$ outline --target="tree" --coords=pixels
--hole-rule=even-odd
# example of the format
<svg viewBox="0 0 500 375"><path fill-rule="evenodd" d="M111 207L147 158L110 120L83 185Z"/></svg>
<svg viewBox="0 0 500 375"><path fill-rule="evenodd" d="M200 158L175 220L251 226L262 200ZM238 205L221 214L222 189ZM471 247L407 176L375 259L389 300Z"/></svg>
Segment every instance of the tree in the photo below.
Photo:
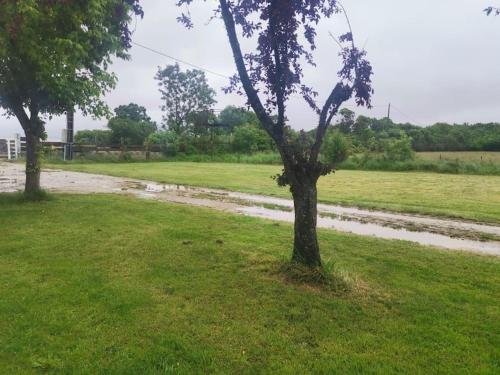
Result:
<svg viewBox="0 0 500 375"><path fill-rule="evenodd" d="M2 0L1 4L0 21L0 106L5 109L8 115L17 117L24 131L27 141L25 193L31 193L40 189L40 140L45 137L45 120L46 116L63 114L77 107L85 114L90 114L97 117L107 114L107 108L104 102L100 99L102 94L114 87L116 79L113 73L107 71L112 56L127 59L126 51L130 46L130 34L128 23L132 14L143 15L137 0L44 1L20 0Z"/></svg>
<svg viewBox="0 0 500 375"><path fill-rule="evenodd" d="M337 125L340 131L346 134L349 134L352 130L354 123L355 116L355 112L352 111L346 108L342 108L339 112L340 116L341 116L340 120Z"/></svg>
<svg viewBox="0 0 500 375"><path fill-rule="evenodd" d="M145 108L134 103L131 103L127 105L122 105L116 108L115 109L115 117L111 118L108 123L108 127L111 131L111 142L115 144L142 145L150 134L154 133L157 129L157 125L151 119L147 114Z"/></svg>
<svg viewBox="0 0 500 375"><path fill-rule="evenodd" d="M216 12L223 20L239 75L233 77L227 90L245 94L261 125L274 141L283 161L283 173L276 177L279 186L289 185L294 200L295 216L295 234L292 260L313 267L322 266L316 230L317 218L317 180L332 171L333 166L321 163L318 158L323 139L332 119L342 104L354 96L358 105L369 105L372 92L371 85L372 68L365 58L365 52L355 48L351 32L341 36L339 42L342 46L340 56L343 62L339 75L339 82L335 85L322 106L316 104L317 93L310 87L302 83L302 61L313 64L312 52L315 48L316 27L321 18L327 18L340 11L336 0L308 0L304 1L264 0L251 1L241 0L219 0ZM313 142L303 131L297 137L289 137L286 131L286 109L289 98L298 91L318 116L318 124ZM257 44L255 51L246 54L242 52L237 27L239 27L243 38L252 38ZM189 15L183 14L178 19L188 27L193 26ZM193 0L177 0L179 6L191 4Z"/></svg>
<svg viewBox="0 0 500 375"><path fill-rule="evenodd" d="M215 102L215 92L209 85L203 71L194 69L182 72L178 64L173 65L169 65L162 69L160 67L155 77L159 82L160 91L164 102L161 108L166 113L163 118L164 123L170 130L174 131L179 135L190 130L189 119L192 113L209 111Z"/></svg>
<svg viewBox="0 0 500 375"><path fill-rule="evenodd" d="M135 103L131 103L127 105L120 105L114 110L116 117L129 119L130 120L140 122L152 122L150 117L146 114L146 108Z"/></svg>
<svg viewBox="0 0 500 375"><path fill-rule="evenodd" d="M233 106L227 106L220 112L218 118L218 122L230 131L234 131L235 128L241 126L245 124L253 124L258 125L258 120L254 112L248 110L244 108Z"/></svg>

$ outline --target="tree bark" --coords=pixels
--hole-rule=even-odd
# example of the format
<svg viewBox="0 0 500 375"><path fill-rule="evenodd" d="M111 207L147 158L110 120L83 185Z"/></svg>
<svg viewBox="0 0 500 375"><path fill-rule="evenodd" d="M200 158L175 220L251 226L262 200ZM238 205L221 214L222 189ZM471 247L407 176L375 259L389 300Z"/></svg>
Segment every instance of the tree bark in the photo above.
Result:
<svg viewBox="0 0 500 375"><path fill-rule="evenodd" d="M291 184L291 191L293 196L295 213L294 234L294 244L292 260L306 265L310 267L321 267L321 260L319 246L317 238L317 178L309 176L296 176Z"/></svg>
<svg viewBox="0 0 500 375"><path fill-rule="evenodd" d="M25 131L26 141L26 172L25 193L31 193L39 191L41 189L40 182L40 162L39 158L40 154L40 140L39 136L28 131Z"/></svg>

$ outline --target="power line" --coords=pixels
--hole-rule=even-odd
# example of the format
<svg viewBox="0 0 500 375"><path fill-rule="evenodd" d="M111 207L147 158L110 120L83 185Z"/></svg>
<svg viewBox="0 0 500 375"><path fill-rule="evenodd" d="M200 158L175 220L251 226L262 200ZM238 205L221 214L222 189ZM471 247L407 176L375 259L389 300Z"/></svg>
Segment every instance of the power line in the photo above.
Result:
<svg viewBox="0 0 500 375"><path fill-rule="evenodd" d="M136 42L132 41L132 45L133 44L144 49L162 56L173 60L180 63L206 72L220 77L229 79L232 78L228 76L223 74L219 73L213 71L202 67L177 58L157 50L146 46Z"/></svg>
<svg viewBox="0 0 500 375"><path fill-rule="evenodd" d="M418 125L419 123L412 118L413 117L408 115L397 107L392 104L392 108L396 109L398 112L404 116L413 123Z"/></svg>

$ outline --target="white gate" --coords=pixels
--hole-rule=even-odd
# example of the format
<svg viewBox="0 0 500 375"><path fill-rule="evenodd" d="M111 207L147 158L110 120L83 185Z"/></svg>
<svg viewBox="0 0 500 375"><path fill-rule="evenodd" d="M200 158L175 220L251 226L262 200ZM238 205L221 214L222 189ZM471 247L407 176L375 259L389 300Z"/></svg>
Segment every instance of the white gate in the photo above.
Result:
<svg viewBox="0 0 500 375"><path fill-rule="evenodd" d="M16 134L14 138L10 138L1 140L3 145L4 152L3 157L5 157L6 156L8 160L15 160L19 158L21 154L22 150L22 142L23 142L19 134Z"/></svg>

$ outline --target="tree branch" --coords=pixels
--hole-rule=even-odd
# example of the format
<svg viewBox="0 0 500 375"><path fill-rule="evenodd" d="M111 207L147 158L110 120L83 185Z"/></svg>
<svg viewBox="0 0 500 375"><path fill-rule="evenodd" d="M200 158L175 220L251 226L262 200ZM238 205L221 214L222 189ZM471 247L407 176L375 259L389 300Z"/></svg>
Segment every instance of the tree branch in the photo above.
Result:
<svg viewBox="0 0 500 375"><path fill-rule="evenodd" d="M322 109L318 126L316 133L316 139L311 149L310 162L316 162L320 151L324 136L333 116L336 114L340 106L352 96L352 88L339 82L334 88L327 99Z"/></svg>
<svg viewBox="0 0 500 375"><path fill-rule="evenodd" d="M262 104L258 95L250 79L246 68L238 38L236 33L235 22L226 0L219 0L222 17L224 21L229 40L241 82L247 96L249 102L263 126L268 133L277 143L281 143L282 140L278 138L273 129L274 123Z"/></svg>
<svg viewBox="0 0 500 375"><path fill-rule="evenodd" d="M275 83L274 87L276 88L276 99L278 111L278 118L276 128L282 131L284 124L285 118L284 89L281 84L284 82L280 55L279 51L279 47L277 42L276 37L272 39L272 47L274 51L275 69L275 78L274 76ZM269 27L272 35L276 36L276 31L274 19L273 15L271 14L269 21ZM276 0L273 0L271 4L271 12L272 14L277 8Z"/></svg>

